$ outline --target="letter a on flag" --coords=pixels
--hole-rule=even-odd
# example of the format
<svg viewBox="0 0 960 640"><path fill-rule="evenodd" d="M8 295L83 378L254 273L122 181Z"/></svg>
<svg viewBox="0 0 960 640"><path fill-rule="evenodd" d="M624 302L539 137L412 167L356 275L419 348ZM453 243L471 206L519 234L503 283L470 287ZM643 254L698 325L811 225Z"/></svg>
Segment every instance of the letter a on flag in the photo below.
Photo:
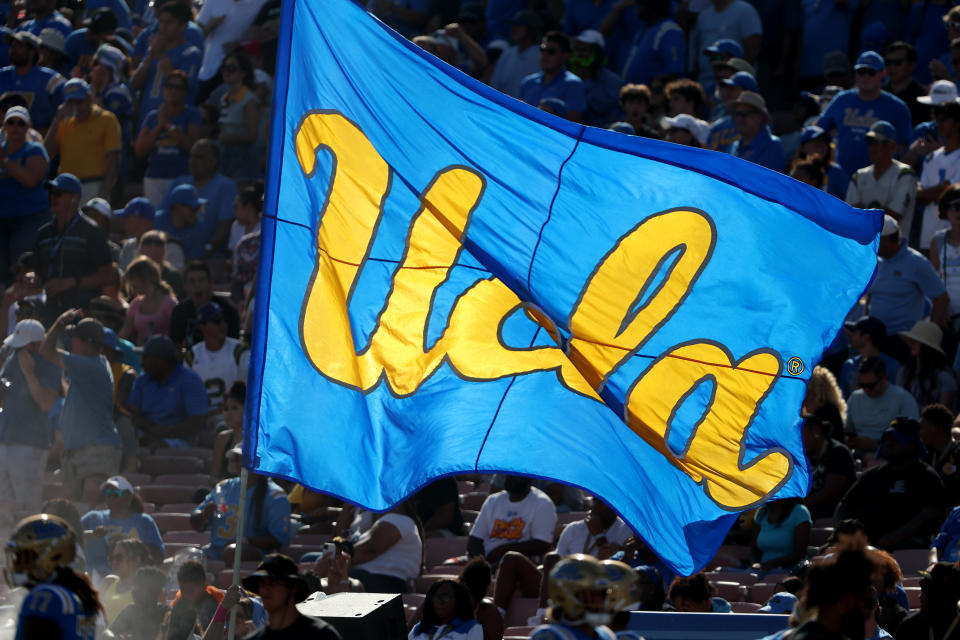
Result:
<svg viewBox="0 0 960 640"><path fill-rule="evenodd" d="M581 126L505 97L422 51L346 0L299 0L284 3L271 135L245 439L245 466L378 510L385 510L440 476L469 472L505 472L555 479L584 488L608 502L673 570L689 574L711 560L736 514L773 497L802 496L810 482L800 437L799 410L811 370L874 275L881 214L856 209L806 185L730 156Z"/></svg>

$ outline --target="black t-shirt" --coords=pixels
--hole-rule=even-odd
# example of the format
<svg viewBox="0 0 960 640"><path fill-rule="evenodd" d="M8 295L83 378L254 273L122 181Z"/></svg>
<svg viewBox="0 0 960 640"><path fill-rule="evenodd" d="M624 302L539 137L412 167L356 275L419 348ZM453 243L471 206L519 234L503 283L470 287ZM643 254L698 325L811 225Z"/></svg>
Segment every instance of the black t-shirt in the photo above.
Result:
<svg viewBox="0 0 960 640"><path fill-rule="evenodd" d="M848 447L836 440L830 438L827 442L827 447L820 459L815 463L811 462L811 481L810 494L823 490L827 475L841 475L846 479L841 496L851 487L856 478L854 458ZM814 519L832 516L836 506L835 502L831 505L822 505L811 511L811 515Z"/></svg>
<svg viewBox="0 0 960 640"><path fill-rule="evenodd" d="M927 92L919 82L915 79L911 78L910 84L901 91L892 93L903 101L909 109L913 126L916 126L931 119L931 105L925 105L917 102L916 98L922 96L926 96Z"/></svg>
<svg viewBox="0 0 960 640"><path fill-rule="evenodd" d="M189 334L192 339L188 346L201 342L203 337L196 319L197 310L192 299L187 298L175 306L171 313L170 326L170 337L176 345L183 345ZM239 331L240 327L239 314L229 298L220 294L214 293L212 299L220 305L228 326L227 333L229 337L240 338Z"/></svg>
<svg viewBox="0 0 960 640"><path fill-rule="evenodd" d="M97 224L85 215L78 213L62 231L57 229L55 221L47 224L39 229L34 245L32 264L41 283L45 283L56 278L73 278L87 276L94 273L101 267L112 262L112 258L105 234ZM99 289L79 289L74 287L56 296L47 299L47 310L55 317L67 309L78 307L86 310L91 299L100 295Z"/></svg>
<svg viewBox="0 0 960 640"><path fill-rule="evenodd" d="M868 537L875 544L885 534L901 527L917 517L924 508L931 506L942 510L945 506L945 494L943 484L936 472L927 464L917 460L905 469L895 470L886 464L866 470L841 501L848 507L848 516L860 520L865 526Z"/></svg>
<svg viewBox="0 0 960 640"><path fill-rule="evenodd" d="M809 620L798 627L790 637L793 640L843 640L842 636L834 634L816 620Z"/></svg>
<svg viewBox="0 0 960 640"><path fill-rule="evenodd" d="M957 625L949 635L943 635L953 620L945 619L934 627L927 616L921 611L914 611L905 618L897 630L895 636L897 640L927 640L932 637L944 640L960 640L960 625Z"/></svg>
<svg viewBox="0 0 960 640"><path fill-rule="evenodd" d="M285 639L298 640L342 640L341 636L332 626L321 620L300 615L292 624L281 630L272 630L268 627L264 627L247 636L244 640L281 640Z"/></svg>

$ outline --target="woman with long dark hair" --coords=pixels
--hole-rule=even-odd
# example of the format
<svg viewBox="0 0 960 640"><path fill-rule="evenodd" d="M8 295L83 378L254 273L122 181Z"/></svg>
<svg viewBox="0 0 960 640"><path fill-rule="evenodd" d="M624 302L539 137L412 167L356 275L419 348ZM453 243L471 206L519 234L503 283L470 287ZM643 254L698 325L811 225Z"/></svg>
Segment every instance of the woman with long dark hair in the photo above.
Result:
<svg viewBox="0 0 960 640"><path fill-rule="evenodd" d="M755 562L753 568L765 571L780 568L790 569L805 558L812 525L811 515L798 497L771 501L759 509L755 518L754 534L751 546Z"/></svg>
<svg viewBox="0 0 960 640"><path fill-rule="evenodd" d="M465 586L453 580L445 579L433 583L428 590L424 602L422 620L412 628L408 636L409 640L432 640L442 638L446 640L484 640L483 628L475 619L473 599Z"/></svg>
<svg viewBox="0 0 960 640"><path fill-rule="evenodd" d="M910 330L899 334L910 350L910 355L898 372L896 384L909 391L914 397L920 407L937 403L952 407L957 388L956 380L947 365L942 345L942 329L934 323L927 321L918 321Z"/></svg>
<svg viewBox="0 0 960 640"><path fill-rule="evenodd" d="M219 167L220 173L234 179L237 183L252 182L259 176L259 159L254 149L258 137L261 108L255 92L256 87L253 64L243 52L236 52L227 56L221 68L222 77L227 89L220 101L219 130L219 140L221 147L220 163Z"/></svg>

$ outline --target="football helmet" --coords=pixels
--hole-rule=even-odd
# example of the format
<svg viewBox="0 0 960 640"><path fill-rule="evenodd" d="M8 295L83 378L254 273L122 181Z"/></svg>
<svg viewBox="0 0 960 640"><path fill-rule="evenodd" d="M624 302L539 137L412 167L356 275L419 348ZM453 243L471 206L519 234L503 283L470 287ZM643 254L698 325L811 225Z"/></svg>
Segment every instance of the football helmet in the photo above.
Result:
<svg viewBox="0 0 960 640"><path fill-rule="evenodd" d="M611 582L607 597L607 610L612 614L622 611L636 610L640 608L638 582L639 584L639 577L636 571L625 563L609 559L601 562Z"/></svg>
<svg viewBox="0 0 960 640"><path fill-rule="evenodd" d="M66 521L57 516L49 514L37 514L24 519L17 524L6 549L7 563L5 570L5 577L8 584L13 587L42 582L51 578L59 567L69 566L76 556L76 536Z"/></svg>
<svg viewBox="0 0 960 640"><path fill-rule="evenodd" d="M562 558L549 573L548 588L549 598L553 608L552 617L562 623L572 625L587 624L593 626L607 625L612 617L607 608L608 595L612 582L605 567L594 557L582 553Z"/></svg>

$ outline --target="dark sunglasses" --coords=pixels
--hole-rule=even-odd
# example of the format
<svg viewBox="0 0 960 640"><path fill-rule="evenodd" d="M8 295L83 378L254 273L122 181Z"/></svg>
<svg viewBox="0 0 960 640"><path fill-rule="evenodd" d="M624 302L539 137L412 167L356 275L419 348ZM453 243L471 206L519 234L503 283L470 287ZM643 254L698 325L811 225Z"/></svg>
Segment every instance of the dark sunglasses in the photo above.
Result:
<svg viewBox="0 0 960 640"><path fill-rule="evenodd" d="M949 21L945 24L949 27L956 30L960 30L960 22L956 21Z"/></svg>
<svg viewBox="0 0 960 640"><path fill-rule="evenodd" d="M225 72L232 73L237 71L239 67L235 64L228 64L223 67L223 71Z"/></svg>
<svg viewBox="0 0 960 640"><path fill-rule="evenodd" d="M185 85L177 83L169 83L164 85L165 88L183 91L188 91L188 87Z"/></svg>
<svg viewBox="0 0 960 640"><path fill-rule="evenodd" d="M946 210L951 211L960 211L960 200L956 200L945 205Z"/></svg>
<svg viewBox="0 0 960 640"><path fill-rule="evenodd" d="M27 123L21 119L11 118L12 119L6 120L5 124L8 124L12 126L19 127L23 127L23 128L27 127Z"/></svg>
<svg viewBox="0 0 960 640"><path fill-rule="evenodd" d="M870 390L874 389L879 383L879 381L875 381L870 383L861 382L860 384L861 388L865 389Z"/></svg>
<svg viewBox="0 0 960 640"><path fill-rule="evenodd" d="M120 497L125 493L122 490L113 488L104 489L103 494L106 497Z"/></svg>
<svg viewBox="0 0 960 640"><path fill-rule="evenodd" d="M731 116L736 119L745 118L750 117L755 112L751 110L742 110L738 111L734 111Z"/></svg>
<svg viewBox="0 0 960 640"><path fill-rule="evenodd" d="M898 58L896 59L886 59L884 63L888 66L899 66L906 63L906 58Z"/></svg>
<svg viewBox="0 0 960 640"><path fill-rule="evenodd" d="M859 76L865 76L872 77L876 75L878 71L868 68L861 68L856 70L856 74Z"/></svg>
<svg viewBox="0 0 960 640"><path fill-rule="evenodd" d="M49 191L50 197L58 197L67 193L67 192L59 189L53 188L49 189Z"/></svg>
<svg viewBox="0 0 960 640"><path fill-rule="evenodd" d="M541 46L540 49L541 53L549 55L558 55L560 52L559 48Z"/></svg>

